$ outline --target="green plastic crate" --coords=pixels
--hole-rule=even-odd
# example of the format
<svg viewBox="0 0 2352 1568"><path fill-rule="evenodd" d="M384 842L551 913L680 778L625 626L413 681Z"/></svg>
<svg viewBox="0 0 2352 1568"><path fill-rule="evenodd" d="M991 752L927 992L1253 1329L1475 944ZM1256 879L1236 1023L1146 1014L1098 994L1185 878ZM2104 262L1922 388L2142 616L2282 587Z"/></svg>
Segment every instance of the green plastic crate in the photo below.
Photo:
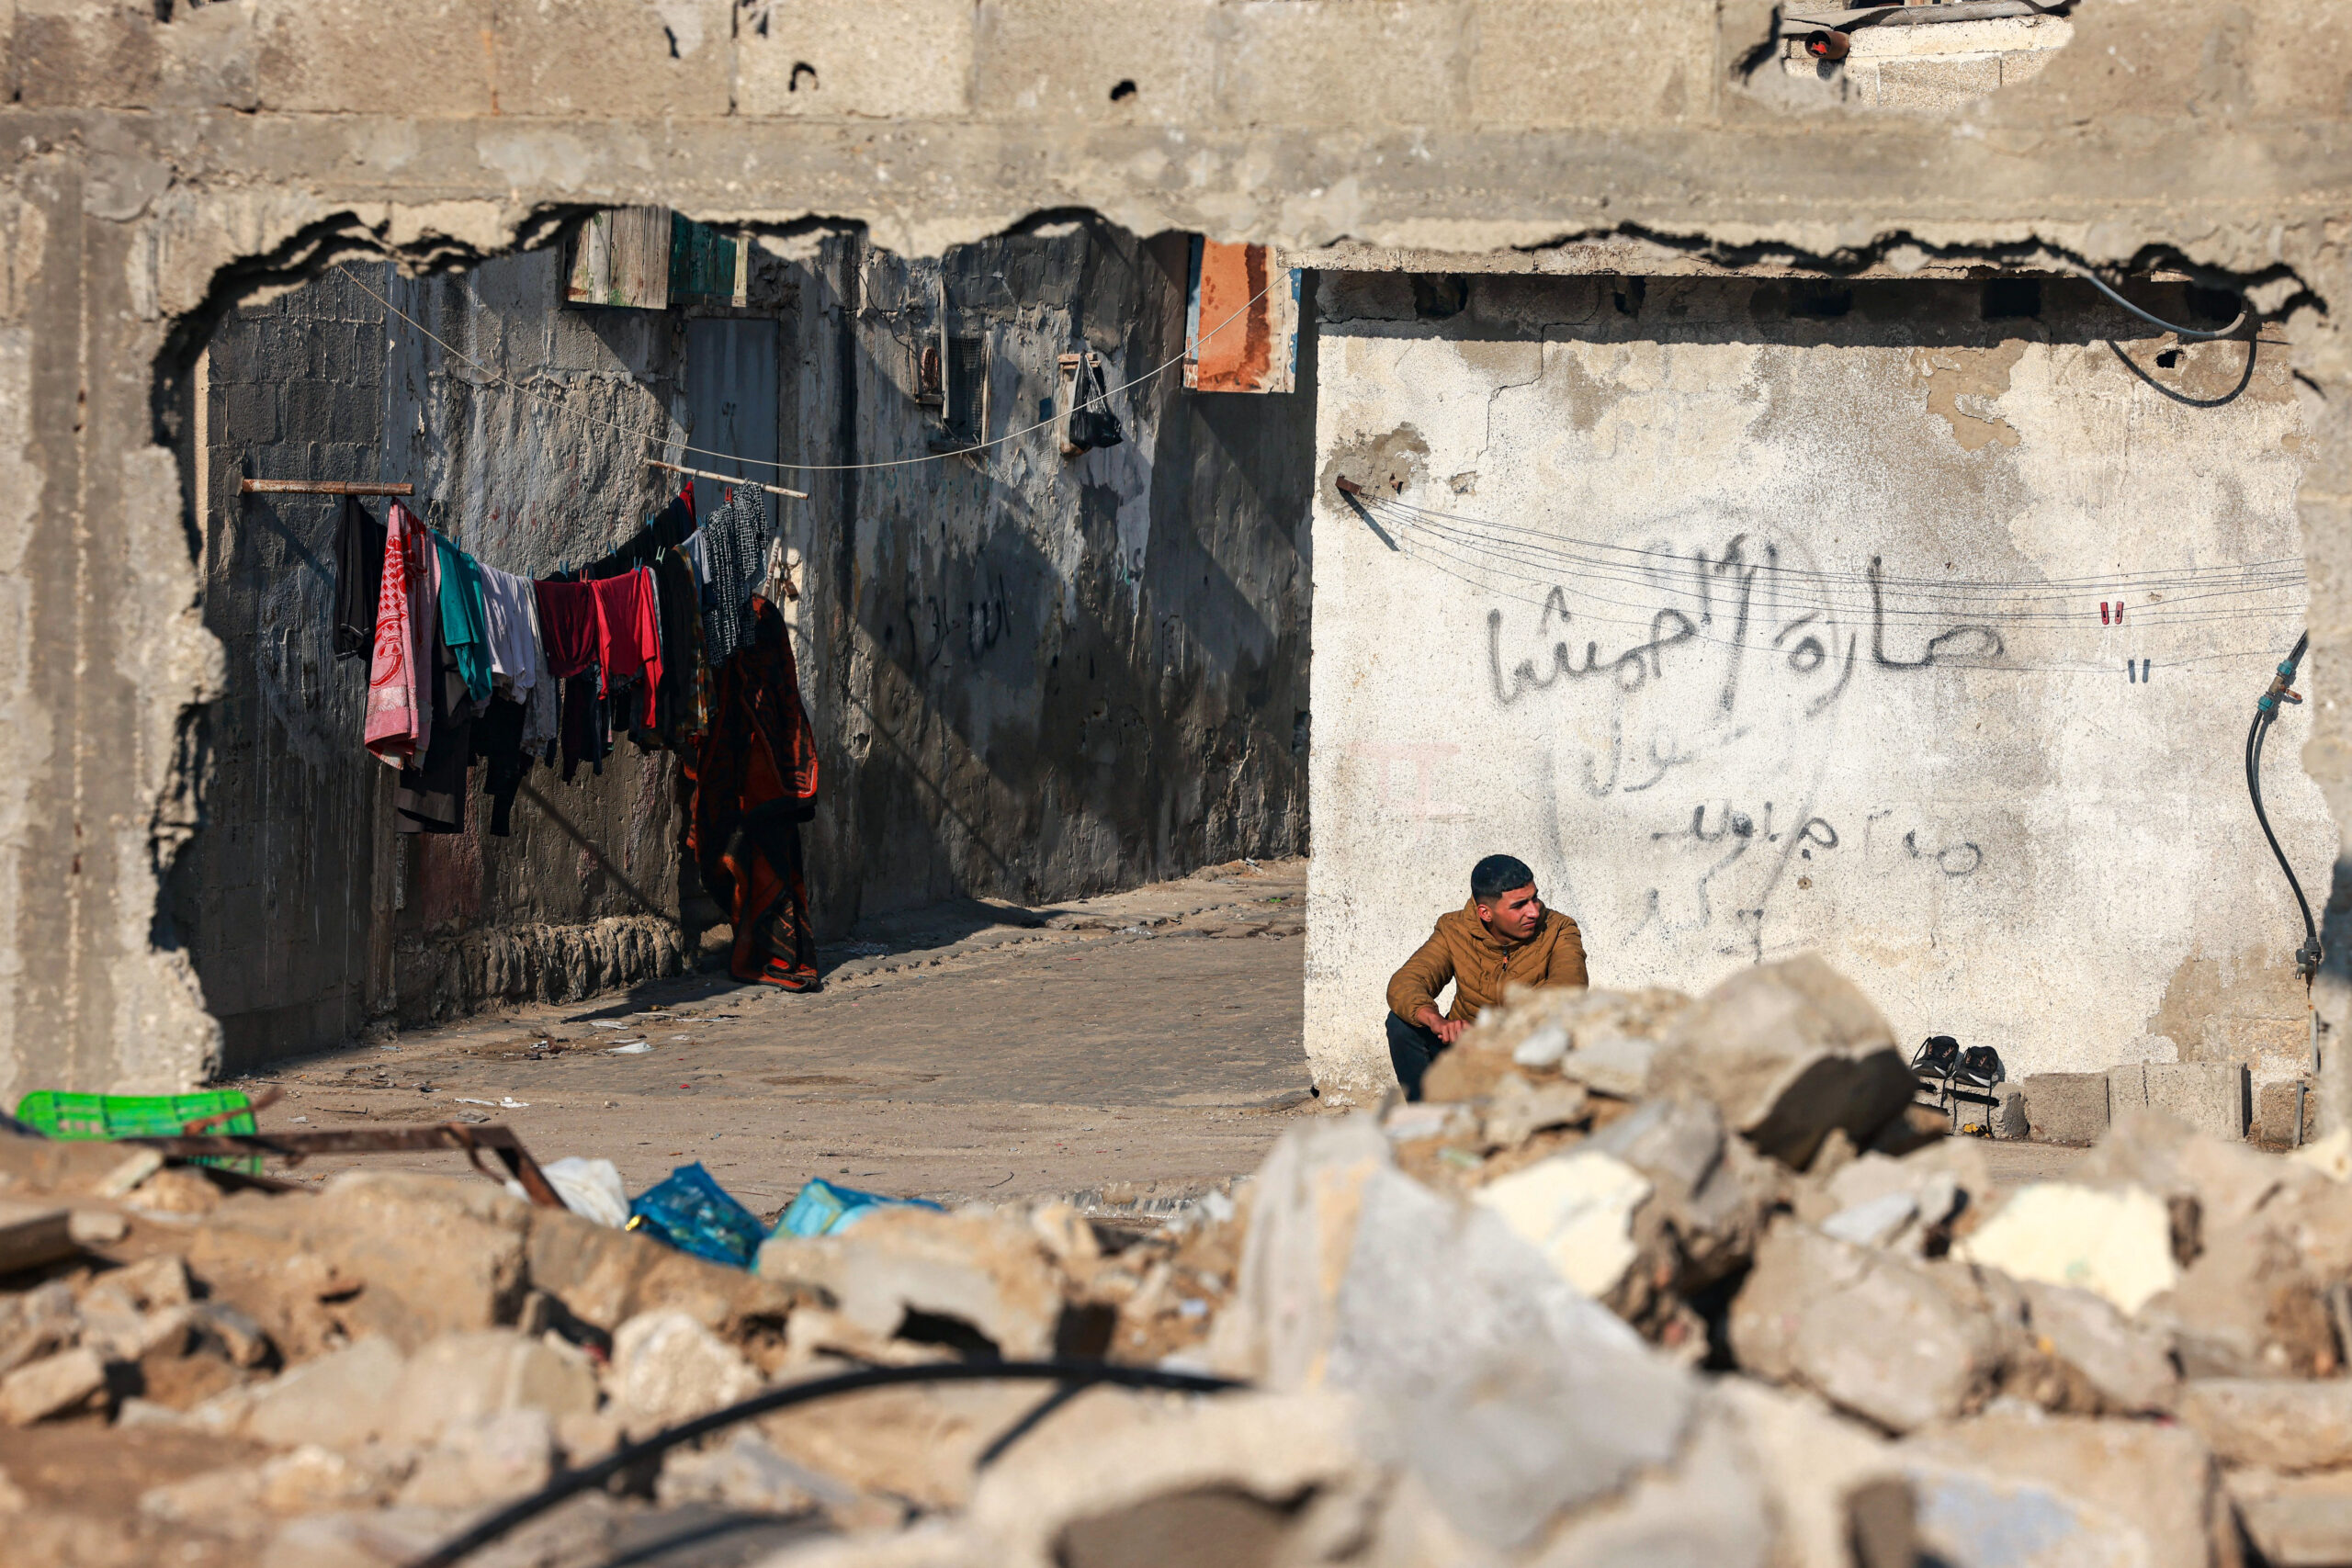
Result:
<svg viewBox="0 0 2352 1568"><path fill-rule="evenodd" d="M106 1095L43 1090L27 1094L14 1111L17 1118L50 1138L63 1140L100 1140L130 1137L180 1136L187 1123L228 1111L243 1112L228 1121L205 1129L206 1134L252 1134L257 1130L249 1097L237 1090L218 1090L171 1096ZM243 1158L206 1156L197 1162L258 1175L262 1166L258 1156Z"/></svg>

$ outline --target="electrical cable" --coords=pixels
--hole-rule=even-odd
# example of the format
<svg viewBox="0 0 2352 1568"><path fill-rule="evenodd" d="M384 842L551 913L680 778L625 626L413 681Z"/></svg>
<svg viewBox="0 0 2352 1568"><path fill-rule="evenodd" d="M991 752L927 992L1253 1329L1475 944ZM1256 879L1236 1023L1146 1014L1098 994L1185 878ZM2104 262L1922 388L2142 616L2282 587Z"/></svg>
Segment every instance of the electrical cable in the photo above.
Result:
<svg viewBox="0 0 2352 1568"><path fill-rule="evenodd" d="M500 1510L415 1561L410 1568L447 1568L572 1496L594 1489L682 1444L752 1418L806 1403L869 1389L911 1383L1002 1381L1049 1381L1068 1385L1108 1385L1196 1393L1228 1392L1248 1386L1229 1379L1159 1368L1059 1359L1032 1361L968 1361L864 1368L846 1373L779 1386L623 1446L602 1461L563 1472L540 1490Z"/></svg>
<svg viewBox="0 0 2352 1568"><path fill-rule="evenodd" d="M754 465L797 472L851 472L902 468L979 453L1059 423L1065 416L1059 414L1001 435L967 446L911 457L857 464L802 464L744 457L681 444L677 451L741 465ZM580 413L559 400L489 368L454 347L339 265L337 269L346 279L456 359L488 378L591 424L599 425L668 448L667 433L635 429L617 422ZM1241 318L1274 287L1271 281L1225 320L1194 339L1177 355L1129 380L1086 396L1075 406L1080 410L1106 402L1112 395L1143 384L1192 358L1197 347Z"/></svg>
<svg viewBox="0 0 2352 1568"><path fill-rule="evenodd" d="M2188 341L2211 341L2228 337L2236 332L2248 319L2250 309L2241 299L2241 312L2226 326L2214 332L2182 327L2165 321L2132 302L2087 267L2075 268L2075 275L2088 281L2115 302L2135 316L2151 324Z"/></svg>
<svg viewBox="0 0 2352 1568"><path fill-rule="evenodd" d="M2305 929L2305 942L2296 952L2297 970L2308 982L2315 973L2324 953L2308 900L2268 819L2260 795L2259 778L2261 754L2270 726L2275 723L2280 700L2301 702L2290 687L2297 668L2309 645L2307 629L2298 639L2290 655L2277 667L2270 687L2257 702L2257 710L2248 732L2245 749L2246 777L2253 807L2265 836L2296 897Z"/></svg>

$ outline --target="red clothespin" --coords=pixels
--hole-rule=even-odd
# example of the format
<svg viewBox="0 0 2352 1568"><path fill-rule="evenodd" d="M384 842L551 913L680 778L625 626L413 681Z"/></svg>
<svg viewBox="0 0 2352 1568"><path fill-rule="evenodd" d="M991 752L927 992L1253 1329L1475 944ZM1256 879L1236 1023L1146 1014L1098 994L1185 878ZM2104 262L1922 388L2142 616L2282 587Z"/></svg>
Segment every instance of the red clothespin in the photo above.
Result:
<svg viewBox="0 0 2352 1568"><path fill-rule="evenodd" d="M2102 601L2099 606L2102 625L2110 625L2109 602Z"/></svg>
<svg viewBox="0 0 2352 1568"><path fill-rule="evenodd" d="M2120 625L2123 619L2125 604L2123 601L2115 602L2114 614L2115 624Z"/></svg>

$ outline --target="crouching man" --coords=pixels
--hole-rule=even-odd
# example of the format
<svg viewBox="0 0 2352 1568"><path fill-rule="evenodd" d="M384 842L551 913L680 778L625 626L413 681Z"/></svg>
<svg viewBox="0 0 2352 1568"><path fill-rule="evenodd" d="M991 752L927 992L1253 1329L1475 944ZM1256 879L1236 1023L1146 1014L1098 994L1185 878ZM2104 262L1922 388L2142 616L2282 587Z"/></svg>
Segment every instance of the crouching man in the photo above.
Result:
<svg viewBox="0 0 2352 1568"><path fill-rule="evenodd" d="M1440 916L1431 937L1396 972L1387 987L1386 1032L1393 1066L1408 1100L1420 1100L1422 1078L1432 1060L1455 1042L1486 1008L1500 1000L1506 983L1539 987L1585 987L1589 982L1579 930L1573 919L1542 905L1530 867L1513 856L1493 855L1479 861L1471 873L1471 897L1463 908ZM1451 1009L1441 1015L1435 998L1449 980L1455 988Z"/></svg>

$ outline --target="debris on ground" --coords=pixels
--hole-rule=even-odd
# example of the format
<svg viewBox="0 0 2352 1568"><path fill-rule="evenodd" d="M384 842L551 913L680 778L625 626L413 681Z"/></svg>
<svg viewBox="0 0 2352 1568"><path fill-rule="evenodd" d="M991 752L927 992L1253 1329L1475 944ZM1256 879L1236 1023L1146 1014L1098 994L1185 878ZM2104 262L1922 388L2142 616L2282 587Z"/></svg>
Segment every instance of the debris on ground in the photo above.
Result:
<svg viewBox="0 0 2352 1568"><path fill-rule="evenodd" d="M694 1166L620 1212L610 1167L555 1161L549 1179L588 1214L529 1204L484 1179L359 1172L301 1193L92 1145L0 1136L0 1238L19 1238L0 1307L0 1502L19 1552L53 1564L403 1564L578 1468L738 1401L851 1369L1104 1361L1216 1374L1248 1387L1205 1394L976 1381L877 1388L718 1427L530 1521L472 1559L484 1562L594 1561L641 1514L688 1507L791 1517L807 1526L778 1568L926 1568L1136 1562L1703 1563L1770 1568L2352 1562L2352 1184L2330 1146L2292 1158L2209 1135L2152 1103L2121 1109L2068 1180L1996 1190L1980 1149L1915 1111L1908 1066L1868 998L1815 958L1750 968L1711 993L1521 992L1481 1020L1427 1075L1425 1100L1295 1127L1250 1181L1147 1234L1096 1224L1066 1202L944 1209L817 1183L780 1217L753 1217Z"/></svg>

